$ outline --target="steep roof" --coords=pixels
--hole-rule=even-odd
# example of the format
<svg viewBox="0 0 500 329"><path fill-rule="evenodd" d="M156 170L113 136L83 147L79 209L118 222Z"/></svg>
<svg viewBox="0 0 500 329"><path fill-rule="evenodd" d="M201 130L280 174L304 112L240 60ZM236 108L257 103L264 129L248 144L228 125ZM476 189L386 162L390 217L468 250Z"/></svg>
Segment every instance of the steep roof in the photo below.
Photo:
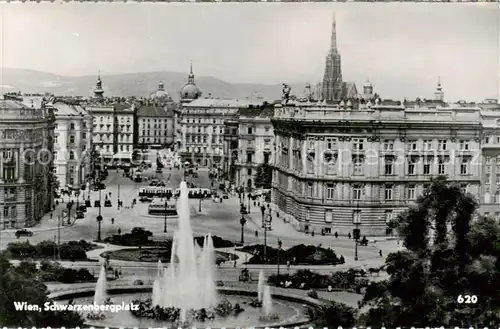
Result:
<svg viewBox="0 0 500 329"><path fill-rule="evenodd" d="M143 105L138 108L137 112L137 116L140 117L172 117L173 113L172 109L170 109L163 107L158 107L151 105Z"/></svg>

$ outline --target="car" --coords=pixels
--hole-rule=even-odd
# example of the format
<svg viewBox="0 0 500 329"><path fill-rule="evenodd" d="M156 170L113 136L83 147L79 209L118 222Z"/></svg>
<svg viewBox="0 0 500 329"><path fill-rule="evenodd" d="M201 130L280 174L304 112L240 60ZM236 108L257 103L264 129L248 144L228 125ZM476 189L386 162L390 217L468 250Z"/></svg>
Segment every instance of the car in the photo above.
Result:
<svg viewBox="0 0 500 329"><path fill-rule="evenodd" d="M80 205L77 207L77 211L86 212L87 210L86 208L88 207L85 205Z"/></svg>
<svg viewBox="0 0 500 329"><path fill-rule="evenodd" d="M153 200L153 198L147 197L142 197L138 200L141 202L152 202Z"/></svg>
<svg viewBox="0 0 500 329"><path fill-rule="evenodd" d="M26 229L19 229L21 230L17 230L15 234L18 239L22 236L26 236L30 237L33 236L33 232Z"/></svg>
<svg viewBox="0 0 500 329"><path fill-rule="evenodd" d="M199 177L197 172L193 172L192 175L193 178L198 178Z"/></svg>
<svg viewBox="0 0 500 329"><path fill-rule="evenodd" d="M222 196L223 199L229 199L229 195L226 193L225 192Z"/></svg>
<svg viewBox="0 0 500 329"><path fill-rule="evenodd" d="M111 200L105 200L104 203L104 207L112 207L112 205Z"/></svg>
<svg viewBox="0 0 500 329"><path fill-rule="evenodd" d="M76 213L76 217L77 219L81 219L84 218L84 212L80 211L77 211Z"/></svg>
<svg viewBox="0 0 500 329"><path fill-rule="evenodd" d="M141 280L135 280L133 283L133 285L140 285L140 286L144 285L144 282Z"/></svg>

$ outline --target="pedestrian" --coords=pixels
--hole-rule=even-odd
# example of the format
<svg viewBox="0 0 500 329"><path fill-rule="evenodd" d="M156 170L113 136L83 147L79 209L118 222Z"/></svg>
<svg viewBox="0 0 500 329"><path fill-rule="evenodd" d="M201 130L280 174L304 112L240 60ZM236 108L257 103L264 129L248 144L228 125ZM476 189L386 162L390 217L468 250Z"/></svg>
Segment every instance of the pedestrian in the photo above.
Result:
<svg viewBox="0 0 500 329"><path fill-rule="evenodd" d="M348 238L351 239L351 233L349 232L348 234Z"/></svg>
<svg viewBox="0 0 500 329"><path fill-rule="evenodd" d="M111 218L111 223L114 224L114 220L115 222L114 218Z"/></svg>
<svg viewBox="0 0 500 329"><path fill-rule="evenodd" d="M50 219L54 218L53 217L53 213L51 211L50 213Z"/></svg>
<svg viewBox="0 0 500 329"><path fill-rule="evenodd" d="M287 271L290 271L290 262L288 259L287 264Z"/></svg>
<svg viewBox="0 0 500 329"><path fill-rule="evenodd" d="M383 255L382 256L382 251L380 248L379 252L379 256L382 257Z"/></svg>
<svg viewBox="0 0 500 329"><path fill-rule="evenodd" d="M335 232L334 236L335 234L335 238L338 238L338 232Z"/></svg>
<svg viewBox="0 0 500 329"><path fill-rule="evenodd" d="M255 237L258 238L258 230L255 230Z"/></svg>
<svg viewBox="0 0 500 329"><path fill-rule="evenodd" d="M118 228L118 235L121 235L121 228Z"/></svg>

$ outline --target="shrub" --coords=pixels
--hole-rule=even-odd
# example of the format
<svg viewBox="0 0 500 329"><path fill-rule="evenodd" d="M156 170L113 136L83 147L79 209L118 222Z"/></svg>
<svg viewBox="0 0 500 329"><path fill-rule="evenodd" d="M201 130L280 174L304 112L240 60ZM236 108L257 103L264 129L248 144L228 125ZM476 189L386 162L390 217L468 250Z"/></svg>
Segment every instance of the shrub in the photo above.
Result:
<svg viewBox="0 0 500 329"><path fill-rule="evenodd" d="M308 297L316 299L318 298L318 294L316 290L313 289L309 291L307 295Z"/></svg>

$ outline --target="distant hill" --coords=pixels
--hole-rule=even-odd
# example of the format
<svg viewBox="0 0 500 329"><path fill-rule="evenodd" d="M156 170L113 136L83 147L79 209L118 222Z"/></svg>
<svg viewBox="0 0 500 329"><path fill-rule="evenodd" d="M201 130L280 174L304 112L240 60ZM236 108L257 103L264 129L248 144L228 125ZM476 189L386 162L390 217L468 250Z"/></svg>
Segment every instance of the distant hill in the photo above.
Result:
<svg viewBox="0 0 500 329"><path fill-rule="evenodd" d="M92 91L95 86L96 76L62 76L50 73L24 69L2 68L0 72L0 93L20 91L24 93L51 93L56 95L81 96L87 97L92 95ZM187 80L187 73L171 72L148 72L144 73L133 73L101 76L106 96L147 96L157 90L158 82L163 81L166 89L175 100L179 100L179 91ZM209 92L213 97L224 98L244 99L253 95L262 97L267 101L273 101L281 98L282 90L282 84L271 85L238 83L226 82L213 77L196 76L196 85L203 91L203 95L208 96ZM305 88L305 84L290 84L293 94L302 95Z"/></svg>

